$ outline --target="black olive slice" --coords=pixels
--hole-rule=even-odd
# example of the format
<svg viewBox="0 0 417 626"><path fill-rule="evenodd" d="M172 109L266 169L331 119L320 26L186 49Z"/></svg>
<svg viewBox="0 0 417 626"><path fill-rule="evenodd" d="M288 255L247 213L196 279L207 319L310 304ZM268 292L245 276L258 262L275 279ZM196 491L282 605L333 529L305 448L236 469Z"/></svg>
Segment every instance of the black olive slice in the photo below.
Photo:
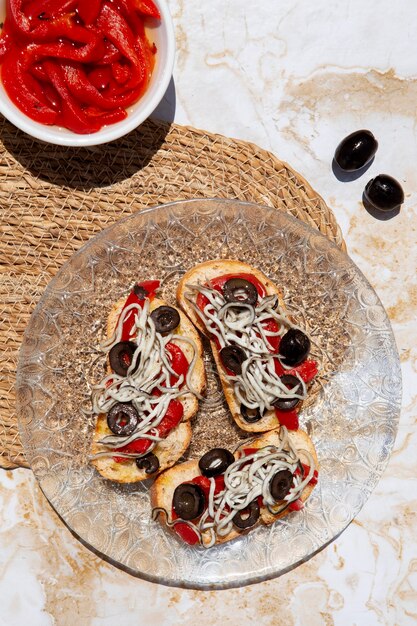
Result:
<svg viewBox="0 0 417 626"><path fill-rule="evenodd" d="M360 130L354 132L343 139L336 149L334 158L339 167L343 170L349 172L354 172L366 166L374 157L378 147L378 143L373 134L367 130Z"/></svg>
<svg viewBox="0 0 417 626"><path fill-rule="evenodd" d="M273 402L273 406L282 411L289 411L293 409L297 406L300 401L300 398L291 398L279 397ZM300 380L295 376L287 374L280 377L281 382L285 385L291 390L295 388L300 384Z"/></svg>
<svg viewBox="0 0 417 626"><path fill-rule="evenodd" d="M281 339L279 347L279 353L284 359L286 365L291 366L295 366L301 363L308 356L311 346L311 342L307 335L300 330L291 328L285 334Z"/></svg>
<svg viewBox="0 0 417 626"><path fill-rule="evenodd" d="M137 412L131 403L116 403L110 410L107 416L107 423L110 430L117 435L127 436L133 433L139 421L139 417Z"/></svg>
<svg viewBox="0 0 417 626"><path fill-rule="evenodd" d="M270 482L270 492L275 501L279 501L284 499L289 492L293 483L293 475L290 470L280 470L273 476Z"/></svg>
<svg viewBox="0 0 417 626"><path fill-rule="evenodd" d="M205 502L205 498L203 490L198 485L191 483L182 483L176 487L173 496L173 507L177 515L184 520L192 520L200 516L204 510Z"/></svg>
<svg viewBox="0 0 417 626"><path fill-rule="evenodd" d="M242 529L246 529L252 527L258 521L260 514L260 508L257 500L253 500L246 509L239 511L234 515L233 519L233 523L237 528Z"/></svg>
<svg viewBox="0 0 417 626"><path fill-rule="evenodd" d="M226 281L223 287L223 294L226 302L234 302L252 305L256 305L258 298L258 293L254 284L242 278L233 278Z"/></svg>
<svg viewBox="0 0 417 626"><path fill-rule="evenodd" d="M154 453L149 453L144 456L136 459L136 464L138 469L145 470L145 474L152 474L159 470L160 465L158 457Z"/></svg>
<svg viewBox="0 0 417 626"><path fill-rule="evenodd" d="M243 404L241 404L240 407L240 411L241 415L246 422L249 423L253 423L257 422L262 419L263 415L260 413L260 409L259 408L255 409L251 409L247 407Z"/></svg>
<svg viewBox="0 0 417 626"><path fill-rule="evenodd" d="M213 477L224 473L229 466L235 461L234 455L229 450L221 448L213 448L202 456L199 461L199 468L202 474L207 477Z"/></svg>
<svg viewBox="0 0 417 626"><path fill-rule="evenodd" d="M247 358L245 353L243 349L238 346L232 345L225 347L221 349L219 355L222 362L225 367L231 371L236 374L241 374L242 370L242 364Z"/></svg>
<svg viewBox="0 0 417 626"><path fill-rule="evenodd" d="M128 369L132 362L133 356L138 346L134 342L128 341L121 341L114 345L109 352L109 358L110 366L115 373L121 376L126 376ZM135 362L138 364L139 359Z"/></svg>
<svg viewBox="0 0 417 626"><path fill-rule="evenodd" d="M404 201L404 192L399 182L390 176L382 174L369 181L365 188L363 195L364 201L380 211L392 211L400 208Z"/></svg>
<svg viewBox="0 0 417 626"><path fill-rule="evenodd" d="M159 307L152 311L150 316L154 323L156 331L161 334L165 335L173 331L180 323L180 316L178 312L175 308L168 306L163 305Z"/></svg>

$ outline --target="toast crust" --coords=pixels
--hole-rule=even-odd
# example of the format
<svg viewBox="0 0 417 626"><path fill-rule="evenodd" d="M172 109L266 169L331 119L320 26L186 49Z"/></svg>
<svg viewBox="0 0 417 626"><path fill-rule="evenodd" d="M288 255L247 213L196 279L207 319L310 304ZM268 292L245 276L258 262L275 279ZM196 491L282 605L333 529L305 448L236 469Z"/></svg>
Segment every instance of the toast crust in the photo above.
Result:
<svg viewBox="0 0 417 626"><path fill-rule="evenodd" d="M158 476L151 489L151 509L160 508L168 512L168 522L172 521L171 513L173 494L178 485L201 475L198 464L198 460L192 460L177 465ZM295 431L288 431L289 440L299 453L301 460L303 460L303 451L308 452L313 458L316 470L320 469L315 448L309 436L302 430ZM279 445L280 441L279 428L266 433L249 442L244 442L234 454L237 459L237 453L246 447L259 449L269 445ZM262 505L260 515L260 524L269 525L292 512L287 509L276 515L271 514L266 507ZM216 537L216 545L229 541L250 531L239 531L233 528L229 535ZM300 498L304 503L312 493L314 486L309 484L303 490ZM207 545L211 539L209 533L205 532L202 536L203 545ZM165 516L159 515L159 519L163 524L166 520Z"/></svg>
<svg viewBox="0 0 417 626"><path fill-rule="evenodd" d="M128 459L121 463L114 461L112 456L97 458L91 461L95 468L104 478L121 483L134 483L154 477L167 468L171 468L185 452L191 443L192 431L190 421L198 411L198 398L190 393L177 397L183 405L184 411L181 423L169 433L167 437L156 445L152 452L157 455L160 463L159 471L151 475L137 468L135 460ZM206 377L203 359L203 347L198 333L182 310L177 309L180 316L180 324L174 333L193 339L197 347L196 363L191 378L191 383L194 389L200 394L204 393L206 386ZM113 435L107 424L106 414L100 414L97 418L93 439L91 451L93 455L103 450L98 444L99 440L108 435ZM107 335L111 338L121 311L126 300L125 296L114 304L109 314L107 322ZM179 345L190 364L193 356L193 349L189 344L178 339L173 339L172 343ZM150 304L150 312L157 308L167 304L163 300L155 297ZM112 372L108 363L108 373Z"/></svg>
<svg viewBox="0 0 417 626"><path fill-rule="evenodd" d="M211 339L204 325L185 296L187 283L196 284L196 283L205 284L210 280L223 274L242 273L248 273L254 275L265 287L266 295L277 295L280 307L290 320L294 321L291 315L287 315L282 291L260 271L245 263L234 260L225 259L204 262L189 270L182 278L177 287L177 301L183 310L202 334L208 337L219 375L226 400L234 420L241 429L248 432L263 432L278 428L280 423L273 410L267 411L261 419L255 423L248 423L241 417L240 406L236 400L233 387L223 374L223 369L216 344ZM302 409L302 403L299 403L298 409Z"/></svg>

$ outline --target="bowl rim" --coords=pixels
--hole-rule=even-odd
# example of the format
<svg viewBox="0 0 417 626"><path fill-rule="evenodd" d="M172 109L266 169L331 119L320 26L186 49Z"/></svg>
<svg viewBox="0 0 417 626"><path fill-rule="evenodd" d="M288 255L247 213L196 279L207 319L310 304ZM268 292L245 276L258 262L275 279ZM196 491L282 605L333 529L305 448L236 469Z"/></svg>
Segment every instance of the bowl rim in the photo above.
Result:
<svg viewBox="0 0 417 626"><path fill-rule="evenodd" d="M0 79L0 90L6 95L6 99L0 99L0 113L10 122L19 129L34 138L46 143L71 147L83 147L100 145L114 141L124 136L139 126L151 115L162 99L167 89L172 76L174 66L176 50L175 34L173 20L166 0L154 0L161 13L161 23L156 28L165 30L164 50L164 63L153 95L143 107L129 114L126 119L111 125L107 126L95 133L89 134L78 134L71 131L61 132L54 129L58 127L43 125L31 119L17 108L9 98ZM6 2L0 0L0 7Z"/></svg>

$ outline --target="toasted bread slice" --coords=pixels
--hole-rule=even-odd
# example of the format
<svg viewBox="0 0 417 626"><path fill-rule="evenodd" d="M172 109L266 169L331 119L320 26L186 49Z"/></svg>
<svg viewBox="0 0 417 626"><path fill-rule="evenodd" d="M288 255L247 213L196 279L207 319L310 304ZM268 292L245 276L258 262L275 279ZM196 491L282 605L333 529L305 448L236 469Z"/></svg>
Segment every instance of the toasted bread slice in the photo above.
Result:
<svg viewBox="0 0 417 626"><path fill-rule="evenodd" d="M158 476L151 489L151 504L153 509L162 509L167 512L168 519L162 514L157 517L161 523L172 522L171 512L174 491L179 484L189 481L196 477L201 475L197 460L192 460L177 465ZM317 471L319 466L317 456L314 445L307 433L301 430L288 431L289 440L298 453L302 462L308 461L305 452L312 456ZM280 440L280 431L277 429L266 433L254 439L244 443L235 451L235 458L237 459L240 451L246 448L260 449L266 446L273 445L279 446ZM262 505L258 524L269 525L292 511L288 508L276 515L271 514L266 507ZM249 531L242 531L234 528L225 536L217 536L216 544L224 543L244 534ZM307 484L299 498L305 502L312 493L315 485ZM207 545L210 540L209 532L203 532L202 537L203 545Z"/></svg>
<svg viewBox="0 0 417 626"><path fill-rule="evenodd" d="M158 472L150 475L137 467L134 459L128 459L121 462L114 461L112 456L103 457L92 459L92 463L102 476L110 480L125 483L132 483L148 479L155 476L159 473L175 464L191 444L192 430L189 420L198 412L198 398L189 392L177 397L183 405L184 411L182 422L174 429L168 435L163 441L159 442L152 451L159 459L160 466ZM183 312L177 309L180 316L180 324L175 331L175 335L183 335L193 340L197 347L196 363L191 378L191 383L194 389L200 394L204 393L206 386L206 377L203 359L203 349L199 334ZM107 424L107 418L105 414L100 414L97 419L92 445L92 455L104 451L97 442L108 435L113 435ZM114 305L109 315L107 325L107 333L110 338L113 333L126 299L122 298ZM194 353L191 345L178 339L174 339L171 341L179 346L190 364ZM150 312L167 303L159 298L154 298L150 304ZM108 367L109 374L112 371Z"/></svg>
<svg viewBox="0 0 417 626"><path fill-rule="evenodd" d="M266 295L277 295L280 307L285 314L286 309L282 291L260 271L245 263L239 261L226 259L210 261L199 264L187 272L178 284L177 293L177 300L180 306L198 329L209 338L211 347L227 402L234 420L241 429L250 432L263 432L277 428L280 424L273 410L267 411L261 419L254 423L248 423L241 417L240 406L235 397L233 387L224 376L224 371L216 344L211 339L203 323L186 297L187 289L186 284L205 284L210 280L225 274L231 274L246 273L254 275L265 287ZM302 408L300 403L298 409Z"/></svg>

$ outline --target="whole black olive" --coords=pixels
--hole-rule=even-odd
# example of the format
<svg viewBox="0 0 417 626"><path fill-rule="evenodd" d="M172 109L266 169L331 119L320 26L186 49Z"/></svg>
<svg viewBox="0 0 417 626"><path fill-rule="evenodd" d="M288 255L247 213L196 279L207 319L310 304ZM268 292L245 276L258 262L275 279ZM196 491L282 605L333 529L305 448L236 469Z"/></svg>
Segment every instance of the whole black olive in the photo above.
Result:
<svg viewBox="0 0 417 626"><path fill-rule="evenodd" d="M252 527L258 521L260 514L260 508L257 500L253 500L246 509L236 512L233 518L233 523L236 527L240 529L244 529Z"/></svg>
<svg viewBox="0 0 417 626"><path fill-rule="evenodd" d="M255 409L251 409L247 407L243 404L241 404L240 407L240 411L241 415L246 422L249 423L253 423L257 422L262 419L263 415L261 413L259 408Z"/></svg>
<svg viewBox="0 0 417 626"><path fill-rule="evenodd" d="M343 139L336 149L334 158L339 167L343 170L349 172L357 171L367 165L373 159L378 147L378 143L373 134L367 130L360 130L354 132Z"/></svg>
<svg viewBox="0 0 417 626"><path fill-rule="evenodd" d="M199 461L199 468L202 474L207 477L213 477L224 473L229 466L235 461L234 455L229 450L221 448L213 448L202 456Z"/></svg>
<svg viewBox="0 0 417 626"><path fill-rule="evenodd" d="M154 453L149 453L144 456L136 459L136 464L138 469L145 470L145 474L152 474L159 470L160 465L158 457Z"/></svg>
<svg viewBox="0 0 417 626"><path fill-rule="evenodd" d="M107 423L110 430L117 435L127 436L133 433L139 421L139 417L137 412L131 403L117 403L109 410L107 417Z"/></svg>
<svg viewBox="0 0 417 626"><path fill-rule="evenodd" d="M242 278L233 278L226 281L223 287L223 294L226 302L232 303L230 302L242 303L252 305L256 305L258 298L258 292L254 284Z"/></svg>
<svg viewBox="0 0 417 626"><path fill-rule="evenodd" d="M126 376L128 369L132 362L134 353L138 347L134 342L128 341L122 341L115 344L111 349L109 353L109 358L110 366L115 373L121 376ZM139 357L136 361L137 366L139 363Z"/></svg>
<svg viewBox="0 0 417 626"><path fill-rule="evenodd" d="M242 370L242 364L247 358L245 353L243 349L238 346L232 345L225 347L221 349L219 355L222 362L225 367L231 371L236 374L241 374Z"/></svg>
<svg viewBox="0 0 417 626"><path fill-rule="evenodd" d="M279 353L283 358L286 365L291 366L295 366L301 363L308 356L311 346L310 340L305 333L298 329L290 328L281 339L279 346Z"/></svg>
<svg viewBox="0 0 417 626"><path fill-rule="evenodd" d="M300 401L300 398L293 398L279 397L272 403L276 408L282 411L289 411L293 409L297 406ZM295 376L287 374L280 377L281 382L291 390L295 388L300 385L300 380Z"/></svg>
<svg viewBox="0 0 417 626"><path fill-rule="evenodd" d="M270 492L275 501L279 501L284 499L289 492L293 483L293 475L290 470L279 470L272 478L270 482Z"/></svg>
<svg viewBox="0 0 417 626"><path fill-rule="evenodd" d="M364 202L381 211L392 211L395 209L399 209L404 201L404 193L402 188L398 181L387 175L382 174L369 181L365 188L364 195L363 193Z"/></svg>
<svg viewBox="0 0 417 626"><path fill-rule="evenodd" d="M200 516L204 510L205 502L205 498L203 490L198 485L191 483L182 483L176 487L173 496L173 507L177 515L184 520L192 520Z"/></svg>
<svg viewBox="0 0 417 626"><path fill-rule="evenodd" d="M165 335L173 331L180 323L180 316L178 312L175 308L168 306L161 306L152 311L150 316L154 323L156 331L162 335Z"/></svg>

